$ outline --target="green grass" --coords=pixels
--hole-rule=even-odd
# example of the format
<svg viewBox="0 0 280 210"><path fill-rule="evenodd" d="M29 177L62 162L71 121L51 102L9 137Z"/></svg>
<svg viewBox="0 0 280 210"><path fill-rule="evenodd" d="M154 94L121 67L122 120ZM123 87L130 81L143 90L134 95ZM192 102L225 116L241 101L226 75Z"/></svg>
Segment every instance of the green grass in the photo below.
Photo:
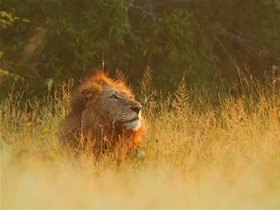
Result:
<svg viewBox="0 0 280 210"><path fill-rule="evenodd" d="M47 96L43 99L23 102L21 93L12 93L0 106L1 172L1 208L161 208L280 208L280 92L272 86L254 83L254 92L250 92L245 96L233 97L228 94L220 98L217 105L213 106L209 99L209 93L189 91L183 80L174 94L167 94L157 93L144 82L140 85L142 91L140 97L144 104L143 114L148 124L148 132L143 141L144 150L146 154L144 158L132 157L118 165L112 155L104 156L102 160L96 162L93 155L87 151L76 158L60 148L57 141L56 134L60 122L68 110L70 96L69 88L66 84L52 96Z"/></svg>

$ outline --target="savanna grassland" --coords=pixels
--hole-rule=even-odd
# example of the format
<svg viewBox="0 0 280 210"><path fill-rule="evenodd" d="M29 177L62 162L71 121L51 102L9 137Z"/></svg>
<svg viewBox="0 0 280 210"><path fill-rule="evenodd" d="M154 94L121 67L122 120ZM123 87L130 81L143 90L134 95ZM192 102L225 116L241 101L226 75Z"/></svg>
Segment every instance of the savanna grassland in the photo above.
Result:
<svg viewBox="0 0 280 210"><path fill-rule="evenodd" d="M97 162L91 152L85 151L76 156L60 148L57 138L59 123L68 111L71 89L68 84L64 84L53 94L47 95L42 99L25 100L21 92L13 92L0 106L1 172L1 208L102 208L280 208L280 91L272 84L262 84L254 80L249 86L242 85L242 92L234 95L227 93L222 96L215 95L215 104L211 100L214 94L188 87L183 79L174 93L154 90L148 76L140 82L139 97L143 105L143 114L148 124L148 131L143 141L142 152L119 164L110 153Z"/></svg>

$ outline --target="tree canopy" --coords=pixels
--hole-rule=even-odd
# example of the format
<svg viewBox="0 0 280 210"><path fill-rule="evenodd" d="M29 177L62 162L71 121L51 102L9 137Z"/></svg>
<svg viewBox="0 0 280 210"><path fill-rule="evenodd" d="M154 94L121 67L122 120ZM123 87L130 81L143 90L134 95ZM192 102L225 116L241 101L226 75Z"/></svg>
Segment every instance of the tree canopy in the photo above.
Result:
<svg viewBox="0 0 280 210"><path fill-rule="evenodd" d="M0 47L0 87L4 92L10 89L15 80L19 80L29 84L33 89L34 95L44 88L47 80L51 79L57 84L70 78L79 78L96 68L101 67L104 60L105 68L113 72L117 69L123 70L132 82L137 80L143 73L148 64L152 70L156 85L172 89L184 76L188 83L193 83L200 87L209 88L221 81L228 85L238 79L237 68L242 68L243 63L250 65L250 74L263 79L269 73L272 65L280 65L280 0L210 0L206 1L190 0L49 0L40 1L36 0L0 0L1 7L0 16Z"/></svg>

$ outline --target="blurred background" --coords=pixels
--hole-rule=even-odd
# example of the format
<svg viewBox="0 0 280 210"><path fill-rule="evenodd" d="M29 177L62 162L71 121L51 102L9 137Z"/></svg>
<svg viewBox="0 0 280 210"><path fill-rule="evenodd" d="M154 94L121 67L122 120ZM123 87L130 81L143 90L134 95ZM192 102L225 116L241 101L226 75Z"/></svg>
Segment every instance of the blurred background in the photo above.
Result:
<svg viewBox="0 0 280 210"><path fill-rule="evenodd" d="M29 96L39 96L53 88L70 79L78 80L89 73L94 69L105 67L113 77L117 69L121 69L128 77L130 83L135 84L142 76L148 65L152 71L155 87L173 91L184 76L188 84L210 91L229 88L238 82L241 78L252 77L265 81L270 80L280 75L279 67L280 63L280 0L144 0L0 0L0 99L5 97L9 91L28 86L27 92Z"/></svg>

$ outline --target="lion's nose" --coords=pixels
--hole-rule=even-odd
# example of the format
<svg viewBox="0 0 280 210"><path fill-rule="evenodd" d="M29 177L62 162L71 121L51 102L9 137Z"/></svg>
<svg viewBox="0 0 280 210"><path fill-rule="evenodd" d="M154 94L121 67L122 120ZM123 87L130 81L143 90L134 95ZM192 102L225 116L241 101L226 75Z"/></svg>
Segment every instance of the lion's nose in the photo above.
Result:
<svg viewBox="0 0 280 210"><path fill-rule="evenodd" d="M130 109L138 114L140 111L142 107L140 104L135 106L130 107Z"/></svg>

